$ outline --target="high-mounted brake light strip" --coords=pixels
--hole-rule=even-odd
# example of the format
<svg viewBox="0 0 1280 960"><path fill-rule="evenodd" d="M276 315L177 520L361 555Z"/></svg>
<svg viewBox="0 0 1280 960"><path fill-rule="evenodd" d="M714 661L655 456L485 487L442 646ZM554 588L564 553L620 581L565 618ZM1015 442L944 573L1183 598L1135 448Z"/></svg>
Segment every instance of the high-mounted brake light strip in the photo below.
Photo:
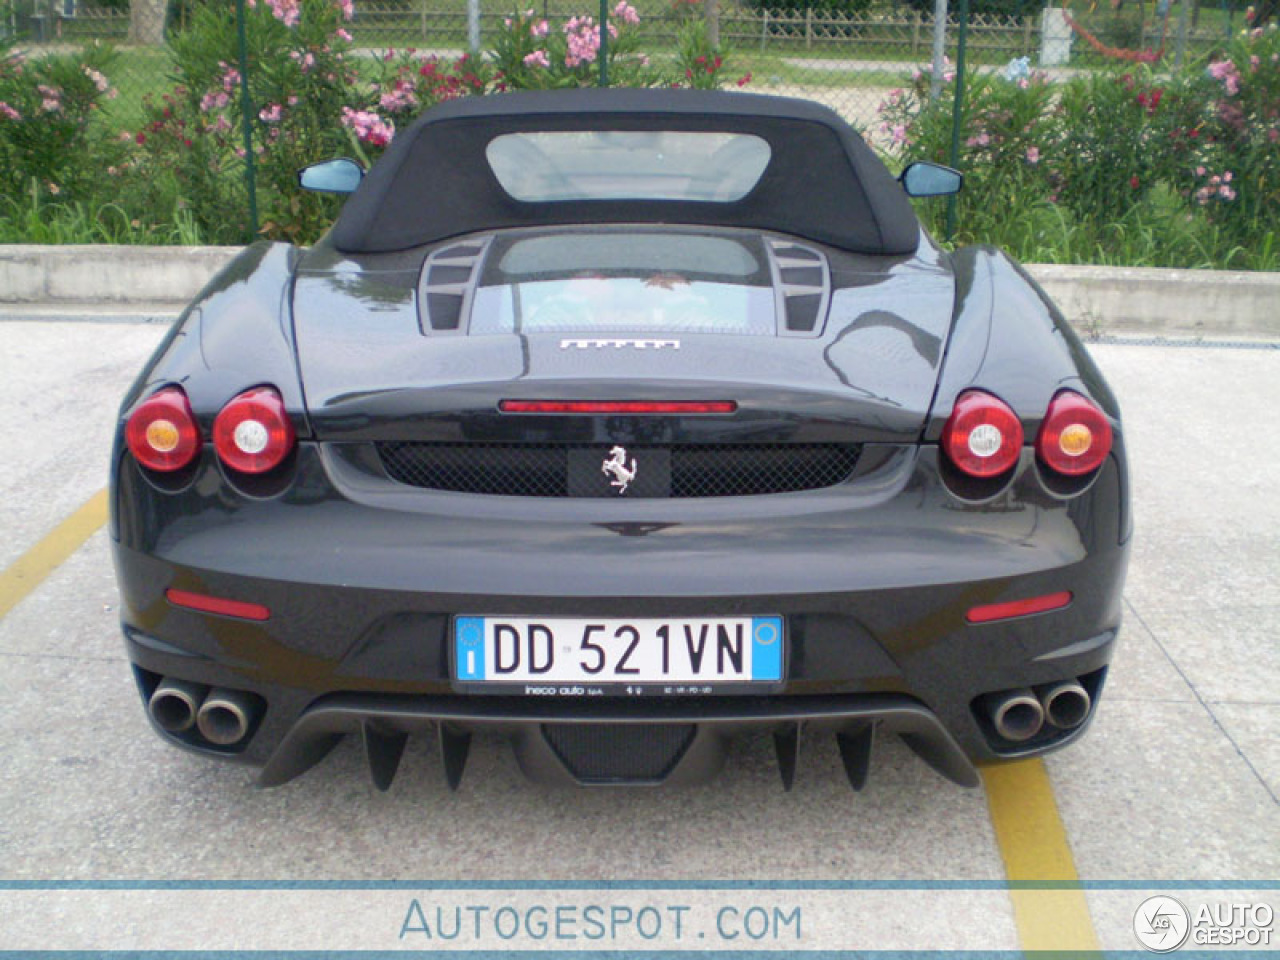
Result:
<svg viewBox="0 0 1280 960"><path fill-rule="evenodd" d="M512 400L500 400L499 410L504 413L537 414L728 414L737 411L737 403L732 401L699 402L695 401L568 401Z"/></svg>

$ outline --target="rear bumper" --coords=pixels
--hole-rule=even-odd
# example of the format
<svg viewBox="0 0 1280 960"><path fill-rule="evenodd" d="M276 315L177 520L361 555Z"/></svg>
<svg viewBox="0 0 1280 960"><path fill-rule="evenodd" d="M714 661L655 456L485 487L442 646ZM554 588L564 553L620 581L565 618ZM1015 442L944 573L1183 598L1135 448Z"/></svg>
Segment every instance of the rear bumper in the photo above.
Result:
<svg viewBox="0 0 1280 960"><path fill-rule="evenodd" d="M426 734L437 738L445 777L456 787L472 731L505 734L511 738L520 766L533 780L560 785L671 784L701 782L720 770L729 740L744 733L773 732L785 786L791 786L801 735L835 734L850 778L859 787L865 782L872 741L877 732L897 734L934 769L959 785L977 786L977 775L969 760L934 715L920 703L899 695L868 695L849 697L788 697L639 705L624 702L559 704L467 698L411 698L345 694L325 698L308 707L268 761L260 778L267 787L289 781L317 762L346 734L362 737L374 783L390 785L406 736Z"/></svg>
<svg viewBox="0 0 1280 960"><path fill-rule="evenodd" d="M402 736L427 732L440 739L448 771L469 731L510 734L526 772L551 782L598 782L566 760L565 751L619 726L648 727L682 745L669 769L631 782L689 782L714 773L733 735L761 730L774 733L785 778L798 731L838 734L861 745L874 729L897 734L951 780L973 783L973 763L1051 750L1078 737L1085 727L1051 731L1021 744L999 742L978 707L988 693L1088 677L1096 701L1118 628L1127 551L1123 474L1113 459L1087 491L1067 499L1047 493L1028 454L1009 488L983 504L960 502L942 484L931 448L888 450L847 488L707 503L656 501L531 502L396 490L353 474L313 445L303 444L288 492L260 499L232 490L210 459L181 491L157 491L125 456L117 464L113 527L126 645L146 696L162 676L256 694L266 706L244 744L217 749L188 734L162 734L185 747L264 765L264 783L280 783L315 763L344 733L362 736L377 780ZM460 696L451 679L450 623L459 614L605 617L782 615L789 635L785 685L776 696L580 700ZM271 619L254 623L173 607L163 595L171 587L266 605ZM969 624L965 615L973 606L1064 591L1074 596L1066 609L988 624ZM668 728L690 727L688 744Z"/></svg>

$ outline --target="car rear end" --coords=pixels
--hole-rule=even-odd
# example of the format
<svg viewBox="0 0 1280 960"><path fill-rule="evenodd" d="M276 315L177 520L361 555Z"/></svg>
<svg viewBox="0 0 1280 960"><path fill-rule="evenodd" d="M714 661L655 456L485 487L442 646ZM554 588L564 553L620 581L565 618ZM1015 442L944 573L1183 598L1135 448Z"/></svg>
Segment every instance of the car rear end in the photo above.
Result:
<svg viewBox="0 0 1280 960"><path fill-rule="evenodd" d="M793 780L802 736L835 736L852 783L864 783L876 732L896 734L946 777L974 784L973 762L1038 752L1074 739L1093 715L1119 622L1128 525L1120 427L1076 373L1071 344L1046 345L1066 375L1049 378L1090 407L1053 416L1049 397L1030 410L991 380L956 390L945 375L957 325L974 324L975 295L957 296L956 266L924 241L914 257L865 257L770 232L640 226L493 231L410 251L354 257L321 243L293 271L287 338L297 360L298 388L223 375L193 384L195 453L177 472L147 465L123 442L117 458L114 526L128 648L155 725L185 747L265 764L264 782L280 783L310 767L347 733L363 738L375 783L389 786L408 736L433 736L449 783L457 785L474 731L508 733L524 770L545 781L599 785L694 782L714 773L736 735L772 734L784 783ZM1110 435L1100 460L1074 476L1057 469L1081 419ZM124 418L137 429L136 409L168 381L162 355ZM213 339L208 317L188 333Z"/></svg>

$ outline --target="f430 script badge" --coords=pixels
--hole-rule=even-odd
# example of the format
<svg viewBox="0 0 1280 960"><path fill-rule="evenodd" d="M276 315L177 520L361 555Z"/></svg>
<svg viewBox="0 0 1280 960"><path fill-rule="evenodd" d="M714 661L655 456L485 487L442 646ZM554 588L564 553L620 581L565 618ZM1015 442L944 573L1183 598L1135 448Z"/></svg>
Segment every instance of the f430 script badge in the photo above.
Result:
<svg viewBox="0 0 1280 960"><path fill-rule="evenodd" d="M634 456L631 460L630 467L627 466L627 452L623 446L614 446L610 452L610 456L602 463L602 472L613 477L610 482L611 486L616 488L619 495L624 494L637 473L637 466Z"/></svg>

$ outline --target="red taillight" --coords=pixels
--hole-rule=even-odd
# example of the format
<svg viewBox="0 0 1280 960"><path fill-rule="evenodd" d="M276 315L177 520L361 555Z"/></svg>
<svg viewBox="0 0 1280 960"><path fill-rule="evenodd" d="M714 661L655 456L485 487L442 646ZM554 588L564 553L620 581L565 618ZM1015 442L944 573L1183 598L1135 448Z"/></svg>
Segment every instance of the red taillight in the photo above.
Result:
<svg viewBox="0 0 1280 960"><path fill-rule="evenodd" d="M126 423L126 443L136 460L149 469L162 472L172 472L187 466L198 453L201 443L200 433L186 395L179 387L171 386L158 391L136 408Z"/></svg>
<svg viewBox="0 0 1280 960"><path fill-rule="evenodd" d="M1037 452L1043 462L1054 471L1069 476L1079 476L1087 474L1098 468L1109 454L1112 444L1112 432L1110 424L1103 412L1087 398L1072 391L1062 391L1053 398L1039 432L1036 443Z"/></svg>
<svg viewBox="0 0 1280 960"><path fill-rule="evenodd" d="M1064 608L1071 602L1073 595L1069 590L1027 599L973 607L965 617L971 623L983 623L1023 616Z"/></svg>
<svg viewBox="0 0 1280 960"><path fill-rule="evenodd" d="M503 400L499 404L499 411L506 413L566 414L728 414L736 411L737 403L730 401L704 402L678 401L654 402L646 401L559 401Z"/></svg>
<svg viewBox="0 0 1280 960"><path fill-rule="evenodd" d="M218 455L226 466L241 473L260 474L269 471L280 464L294 449L295 433L279 393L272 387L256 387L236 396L220 411L214 423L213 438Z"/></svg>
<svg viewBox="0 0 1280 960"><path fill-rule="evenodd" d="M963 472L975 477L986 478L999 476L1016 465L1023 441L1023 432L1020 420L1006 404L991 394L978 390L969 390L958 397L943 432L942 445L949 459Z"/></svg>
<svg viewBox="0 0 1280 960"><path fill-rule="evenodd" d="M166 590L166 598L171 604L198 611L258 621L264 621L270 618L269 608L260 604L223 598L171 588Z"/></svg>

